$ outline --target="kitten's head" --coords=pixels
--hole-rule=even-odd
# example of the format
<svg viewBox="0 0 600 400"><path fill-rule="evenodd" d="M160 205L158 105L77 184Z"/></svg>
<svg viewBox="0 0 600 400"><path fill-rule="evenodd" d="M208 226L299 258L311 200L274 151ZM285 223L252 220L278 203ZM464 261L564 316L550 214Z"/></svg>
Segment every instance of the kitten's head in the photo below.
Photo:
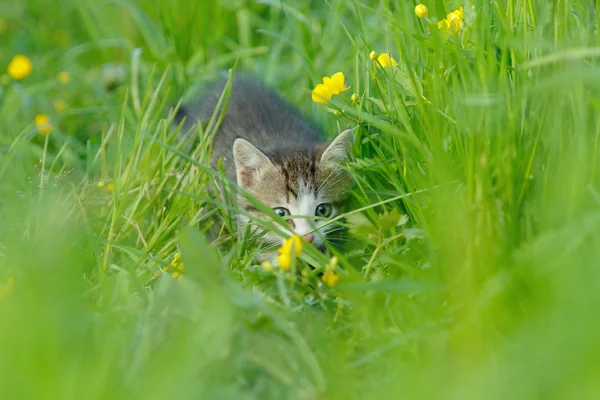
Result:
<svg viewBox="0 0 600 400"><path fill-rule="evenodd" d="M345 191L351 187L352 180L348 172L339 167L339 163L347 161L351 145L354 141L352 130L346 130L338 135L330 144L322 144L299 148L290 148L269 152L262 151L244 139L238 139L234 142L233 149L238 186L247 191L282 217L288 217L289 227L285 227L289 234L295 233L324 252L328 236L341 229L333 224L323 226L324 222L341 214L346 198ZM241 208L258 218L267 217L241 196L239 204ZM263 239L272 244L280 245L284 239L273 233L267 232ZM248 218L241 216L243 222L249 222Z"/></svg>

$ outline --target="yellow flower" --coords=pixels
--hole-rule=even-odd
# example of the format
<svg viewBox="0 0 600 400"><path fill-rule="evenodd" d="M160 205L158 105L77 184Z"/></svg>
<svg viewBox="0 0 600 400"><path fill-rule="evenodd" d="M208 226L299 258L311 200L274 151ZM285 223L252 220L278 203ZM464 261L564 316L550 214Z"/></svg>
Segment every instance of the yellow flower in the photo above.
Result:
<svg viewBox="0 0 600 400"><path fill-rule="evenodd" d="M311 97L313 101L319 103L324 104L328 101L327 100L331 99L332 95L331 91L326 85L322 84L318 84L313 90L312 92L312 96Z"/></svg>
<svg viewBox="0 0 600 400"><path fill-rule="evenodd" d="M183 278L183 274L184 266L179 253L175 253L173 258L169 266L165 266L161 267L160 271L156 272L153 276L157 277L170 272L172 277L180 280Z"/></svg>
<svg viewBox="0 0 600 400"><path fill-rule="evenodd" d="M414 10L417 17L423 19L421 18L425 18L428 14L428 10L426 6L422 4L420 4L416 6Z"/></svg>
<svg viewBox="0 0 600 400"><path fill-rule="evenodd" d="M463 7L459 7L461 8L448 14L446 19L441 20L437 24L438 29L445 33L449 35L455 35L459 33L461 28L463 24L464 12Z"/></svg>
<svg viewBox="0 0 600 400"><path fill-rule="evenodd" d="M265 261L261 264L263 269L266 272L272 272L274 268L272 264L269 261Z"/></svg>
<svg viewBox="0 0 600 400"><path fill-rule="evenodd" d="M460 7L460 9L454 11L449 14L448 13L447 19L449 28L452 33L456 34L458 33L463 22L464 13L463 8L464 7Z"/></svg>
<svg viewBox="0 0 600 400"><path fill-rule="evenodd" d="M32 70L32 64L29 58L23 55L19 54L13 57L8 66L8 74L14 79L19 80L24 78L31 74Z"/></svg>
<svg viewBox="0 0 600 400"><path fill-rule="evenodd" d="M100 181L97 183L97 187L99 188L103 188L105 185L104 181Z"/></svg>
<svg viewBox="0 0 600 400"><path fill-rule="evenodd" d="M51 123L50 124L50 119L48 115L44 114L39 114L35 116L35 124L39 134L43 136L46 135L52 131L53 127Z"/></svg>
<svg viewBox="0 0 600 400"><path fill-rule="evenodd" d="M378 56L377 52L373 51L371 51L369 55L369 58L373 61L375 61L376 60Z"/></svg>
<svg viewBox="0 0 600 400"><path fill-rule="evenodd" d="M295 235L285 241L281 247L278 251L279 254L277 258L280 267L286 270L290 268L292 263L292 258L300 255L302 250L302 240L299 236Z"/></svg>
<svg viewBox="0 0 600 400"><path fill-rule="evenodd" d="M182 263L181 257L179 253L175 253L171 262L171 266L176 272L173 273L175 277L183 274L184 266L183 261ZM175 276L175 274L179 275Z"/></svg>
<svg viewBox="0 0 600 400"><path fill-rule="evenodd" d="M57 77L58 81L63 84L67 84L70 82L71 78L71 76L69 72L63 71L64 72L60 72Z"/></svg>
<svg viewBox="0 0 600 400"><path fill-rule="evenodd" d="M114 190L115 185L113 184L115 183L110 183L106 186L107 190L111 191Z"/></svg>
<svg viewBox="0 0 600 400"><path fill-rule="evenodd" d="M326 273L322 275L321 279L327 286L332 287L337 283L339 279L339 275L332 269L328 269Z"/></svg>
<svg viewBox="0 0 600 400"><path fill-rule="evenodd" d="M390 55L386 53L382 53L377 59L377 60L382 67L396 67L398 64L395 59L390 56Z"/></svg>
<svg viewBox="0 0 600 400"><path fill-rule="evenodd" d="M349 89L349 88L345 86L345 78L343 72L339 72L334 74L330 77L323 77L323 83L316 85L312 92L312 100L318 103L325 104L327 100L331 99L333 95L337 95Z"/></svg>
<svg viewBox="0 0 600 400"><path fill-rule="evenodd" d="M56 100L54 103L54 107L55 111L60 112L58 113L64 112L67 108L67 107L66 103L62 100Z"/></svg>
<svg viewBox="0 0 600 400"><path fill-rule="evenodd" d="M330 89L332 94L335 95L339 94L349 89L349 88L345 86L345 78L343 72L338 72L329 77L323 77L323 83Z"/></svg>

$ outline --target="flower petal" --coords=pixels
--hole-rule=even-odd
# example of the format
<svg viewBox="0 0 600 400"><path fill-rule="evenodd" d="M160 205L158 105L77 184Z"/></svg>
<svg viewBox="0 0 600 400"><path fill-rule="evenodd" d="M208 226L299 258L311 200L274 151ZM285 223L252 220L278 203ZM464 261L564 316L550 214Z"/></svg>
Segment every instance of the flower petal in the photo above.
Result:
<svg viewBox="0 0 600 400"><path fill-rule="evenodd" d="M337 273L330 269L322 276L322 280L327 286L332 287L336 284L339 279L339 275Z"/></svg>
<svg viewBox="0 0 600 400"><path fill-rule="evenodd" d="M328 87L332 94L332 95L336 95L342 93L350 88L344 85L345 79L343 72L339 72L329 77L323 77L323 84Z"/></svg>
<svg viewBox="0 0 600 400"><path fill-rule="evenodd" d="M390 55L386 53L382 53L377 59L381 66L384 67L396 67L398 64L395 59L393 59Z"/></svg>
<svg viewBox="0 0 600 400"><path fill-rule="evenodd" d="M342 72L338 72L334 74L333 74L329 80L330 82L330 90L331 88L333 94L338 94L344 91L349 89L349 88L345 86L345 77L343 73Z"/></svg>
<svg viewBox="0 0 600 400"><path fill-rule="evenodd" d="M290 269L291 265L291 258L289 252L286 254L283 253L277 256L277 260L279 265L282 269L286 270Z"/></svg>
<svg viewBox="0 0 600 400"><path fill-rule="evenodd" d="M18 54L13 57L8 66L8 73L13 79L20 80L26 77L31 74L32 70L32 62L28 57Z"/></svg>
<svg viewBox="0 0 600 400"><path fill-rule="evenodd" d="M447 23L449 30L449 34L458 34L462 25L463 21L464 12L462 6L461 8L452 12L448 14L447 19Z"/></svg>
<svg viewBox="0 0 600 400"><path fill-rule="evenodd" d="M37 114L35 117L35 121L34 121L39 134L43 136L46 135L52 131L53 127L48 116L44 114Z"/></svg>
<svg viewBox="0 0 600 400"><path fill-rule="evenodd" d="M299 236L295 235L291 237L290 237L287 242L288 242L290 247L290 252L291 250L293 245L295 256L299 256L302 250L302 240Z"/></svg>
<svg viewBox="0 0 600 400"><path fill-rule="evenodd" d="M318 103L325 104L329 98L330 100L332 96L332 93L330 89L327 85L323 84L319 84L313 89L312 94L312 99L313 101Z"/></svg>

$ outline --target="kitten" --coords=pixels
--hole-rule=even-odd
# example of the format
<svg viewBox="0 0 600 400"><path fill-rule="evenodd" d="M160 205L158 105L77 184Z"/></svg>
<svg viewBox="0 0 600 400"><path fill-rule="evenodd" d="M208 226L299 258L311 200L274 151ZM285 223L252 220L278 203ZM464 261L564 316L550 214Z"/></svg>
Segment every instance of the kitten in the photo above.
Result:
<svg viewBox="0 0 600 400"><path fill-rule="evenodd" d="M213 167L222 156L223 167L229 178L282 217L291 216L285 233L298 235L321 251L326 251L325 243L339 228L331 224L311 232L325 223L324 219L334 218L342 212L346 198L345 192L352 186L351 176L337 164L347 161L354 138L351 129L343 131L331 143L325 143L321 130L265 85L252 79L235 77L232 82L229 102L222 122L214 137L211 161ZM182 132L196 133L192 128L195 123L208 120L213 114L227 80L214 82L199 101L180 109L177 120L186 119ZM256 218L263 219L267 217L242 197L238 196L239 207ZM280 246L284 239L272 232L266 232L262 239L272 246ZM243 227L253 221L247 217L239 215ZM316 221L315 216L323 218Z"/></svg>

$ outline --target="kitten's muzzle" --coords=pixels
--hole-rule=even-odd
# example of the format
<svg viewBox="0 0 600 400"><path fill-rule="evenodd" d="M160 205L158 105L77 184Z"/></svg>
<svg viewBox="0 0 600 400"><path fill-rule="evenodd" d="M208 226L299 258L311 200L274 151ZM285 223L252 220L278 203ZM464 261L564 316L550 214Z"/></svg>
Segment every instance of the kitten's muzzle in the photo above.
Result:
<svg viewBox="0 0 600 400"><path fill-rule="evenodd" d="M315 235L311 233L309 234L308 234L304 236L304 240L309 243L312 243L314 241L315 237Z"/></svg>

